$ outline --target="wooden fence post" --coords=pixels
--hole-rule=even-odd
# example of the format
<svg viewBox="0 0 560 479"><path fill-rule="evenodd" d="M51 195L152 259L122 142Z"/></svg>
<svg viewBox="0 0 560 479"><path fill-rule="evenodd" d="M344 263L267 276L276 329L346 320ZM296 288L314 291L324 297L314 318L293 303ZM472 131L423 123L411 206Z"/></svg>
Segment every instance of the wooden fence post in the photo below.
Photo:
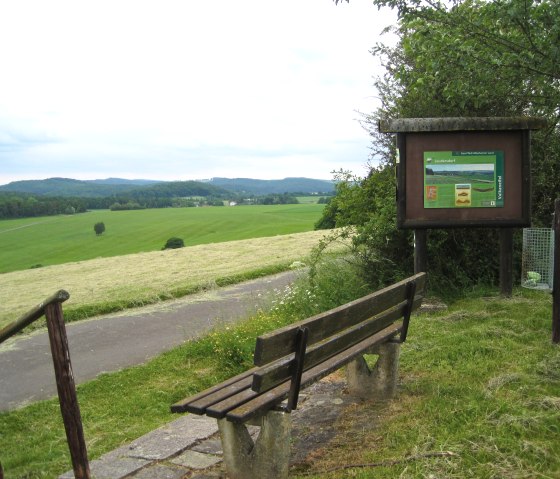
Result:
<svg viewBox="0 0 560 479"><path fill-rule="evenodd" d="M74 472L75 479L90 479L90 473L87 452L75 386L62 310L61 302L46 304L45 311L57 386L61 412L64 424Z"/></svg>
<svg viewBox="0 0 560 479"><path fill-rule="evenodd" d="M414 273L417 274L421 272L427 272L427 236L428 234L426 229L414 229Z"/></svg>
<svg viewBox="0 0 560 479"><path fill-rule="evenodd" d="M560 199L556 199L555 204L554 229L554 235L555 237L554 246L553 281L553 290L552 327L552 342L556 344L560 343Z"/></svg>
<svg viewBox="0 0 560 479"><path fill-rule="evenodd" d="M499 278L501 295L507 297L511 297L513 290L513 228L500 228L500 271Z"/></svg>

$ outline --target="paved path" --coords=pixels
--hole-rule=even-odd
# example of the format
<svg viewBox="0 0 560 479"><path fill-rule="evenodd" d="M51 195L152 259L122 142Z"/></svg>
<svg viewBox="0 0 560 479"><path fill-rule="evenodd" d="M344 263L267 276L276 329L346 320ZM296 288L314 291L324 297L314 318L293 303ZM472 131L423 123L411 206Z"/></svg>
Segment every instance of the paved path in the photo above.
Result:
<svg viewBox="0 0 560 479"><path fill-rule="evenodd" d="M67 332L75 380L77 384L94 378L101 373L113 371L144 362L164 351L172 348L189 339L199 336L219 323L234 321L254 312L266 299L266 292L275 289L282 289L293 280L295 273L288 272L184 298L126 312L68 324ZM39 400L56 396L56 387L47 332L42 331L20 338L13 338L0 346L0 411L12 409Z"/></svg>
<svg viewBox="0 0 560 479"><path fill-rule="evenodd" d="M208 417L187 414L137 439L90 462L91 475L97 479L222 479L225 475L225 468L222 462L223 452L216 420ZM360 416L355 412L362 410L349 407L363 402L344 393L345 381L335 375L311 386L301 393L298 409L292 412L292 444L289 465L297 467L305 464L309 459L308 455L321 448L327 447L329 442L337 433L337 420L341 415ZM371 414L366 412L357 425L357 433L377 426L377 422ZM247 426L254 441L257 437L260 428L253 426ZM72 471L67 471L58 479L73 479L74 475Z"/></svg>

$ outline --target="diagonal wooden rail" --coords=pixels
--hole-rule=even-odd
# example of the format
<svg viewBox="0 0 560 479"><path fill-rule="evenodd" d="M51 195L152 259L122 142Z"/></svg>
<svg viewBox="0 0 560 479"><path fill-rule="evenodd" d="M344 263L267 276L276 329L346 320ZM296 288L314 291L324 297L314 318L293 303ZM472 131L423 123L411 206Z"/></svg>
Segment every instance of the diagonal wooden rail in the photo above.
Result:
<svg viewBox="0 0 560 479"><path fill-rule="evenodd" d="M60 290L25 314L19 319L0 330L0 344L16 334L35 321L45 316L47 325L56 381L61 412L64 424L73 467L75 479L90 479L90 473L86 446L72 368L62 308L62 303L71 297L65 290ZM0 479L4 479L2 468L0 464Z"/></svg>

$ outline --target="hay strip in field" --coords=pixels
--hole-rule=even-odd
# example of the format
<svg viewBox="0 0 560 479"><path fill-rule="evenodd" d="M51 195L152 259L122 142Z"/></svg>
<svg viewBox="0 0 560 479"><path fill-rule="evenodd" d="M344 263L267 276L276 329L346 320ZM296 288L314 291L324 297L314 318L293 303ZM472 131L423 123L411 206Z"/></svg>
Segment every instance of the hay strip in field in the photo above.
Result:
<svg viewBox="0 0 560 479"><path fill-rule="evenodd" d="M9 273L0 275L0 303L2 307L0 314L0 327L9 323L58 289L65 289L72 295L65 306L68 310L89 307L94 311L103 304L120 302L124 305L153 303L160 298L177 296L179 291L187 291L213 284L220 278L240 275L305 259L325 234L324 230L254 239L202 245L178 249L134 254L108 258L104 258Z"/></svg>

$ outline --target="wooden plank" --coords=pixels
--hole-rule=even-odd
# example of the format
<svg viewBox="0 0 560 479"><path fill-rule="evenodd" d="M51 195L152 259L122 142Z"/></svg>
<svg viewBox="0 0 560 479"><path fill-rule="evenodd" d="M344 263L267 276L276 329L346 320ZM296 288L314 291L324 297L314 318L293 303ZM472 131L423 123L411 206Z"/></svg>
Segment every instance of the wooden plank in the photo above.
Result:
<svg viewBox="0 0 560 479"><path fill-rule="evenodd" d="M298 345L296 349L294 360L294 367L291 367L293 371L290 380L290 389L288 398L287 411L289 412L292 410L297 408L298 399L301 385L301 378L303 373L305 356L307 345L307 338L308 332L307 328L301 328L298 333Z"/></svg>
<svg viewBox="0 0 560 479"><path fill-rule="evenodd" d="M308 348L304 360L304 370L309 369L370 336L386 328L398 319L403 317L408 303L404 301L383 313L336 334L319 343L314 344ZM292 364L293 360L292 354L263 367L254 373L252 389L258 392L263 392L274 387L290 378L293 372ZM418 296L415 302L416 308L421 304L422 298Z"/></svg>
<svg viewBox="0 0 560 479"><path fill-rule="evenodd" d="M252 376L249 375L237 381L226 386L224 384L220 384L216 391L196 400L187 402L183 404L183 410L200 415L207 413L207 409L214 404L219 403L228 398L242 391L251 387L252 381Z"/></svg>
<svg viewBox="0 0 560 479"><path fill-rule="evenodd" d="M226 416L229 411L238 407L257 397L259 394L248 388L237 393L237 394L211 406L206 410L206 414L210 417L220 419ZM289 390L289 383L288 388Z"/></svg>
<svg viewBox="0 0 560 479"><path fill-rule="evenodd" d="M301 386L304 387L328 375L346 364L376 345L384 343L399 333L402 327L402 322L398 322L381 331L309 370L304 372L302 377ZM280 385L245 402L239 406L229 411L226 415L227 419L236 422L243 423L253 417L269 410L286 398L289 392L291 382L287 381Z"/></svg>
<svg viewBox="0 0 560 479"><path fill-rule="evenodd" d="M185 398L177 402L171 406L171 412L178 413L187 412L187 405L206 397L218 391L252 375L258 368L253 368L246 371L221 383L196 394ZM196 414L204 414L203 412L199 412Z"/></svg>
<svg viewBox="0 0 560 479"><path fill-rule="evenodd" d="M496 131L511 130L535 130L546 128L547 122L543 118L529 117L449 117L445 118L405 118L385 120L378 121L378 128L380 132L385 133L416 132L436 132L459 131L483 131L492 130Z"/></svg>
<svg viewBox="0 0 560 479"><path fill-rule="evenodd" d="M337 308L261 336L257 338L254 360L256 366L261 366L295 352L297 330L303 326L309 329L308 345L319 342L341 330L348 328L389 308L394 305L406 300L407 284L414 279L417 283L417 291L420 295L425 287L426 277L425 273L420 273L398 283Z"/></svg>

